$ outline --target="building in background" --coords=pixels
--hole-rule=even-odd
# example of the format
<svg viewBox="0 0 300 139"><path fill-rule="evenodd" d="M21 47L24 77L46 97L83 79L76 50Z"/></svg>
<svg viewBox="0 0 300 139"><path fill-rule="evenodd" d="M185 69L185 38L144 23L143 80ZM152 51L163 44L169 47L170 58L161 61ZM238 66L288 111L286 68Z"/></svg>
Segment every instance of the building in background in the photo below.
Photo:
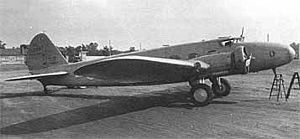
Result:
<svg viewBox="0 0 300 139"><path fill-rule="evenodd" d="M22 55L26 56L27 54L28 49L29 45L23 44L21 44L20 47L20 51Z"/></svg>
<svg viewBox="0 0 300 139"><path fill-rule="evenodd" d="M80 51L79 54L80 59L81 57L81 61L87 61L97 59L104 58L107 56L89 56L87 55L88 51Z"/></svg>
<svg viewBox="0 0 300 139"><path fill-rule="evenodd" d="M15 48L11 49L0 49L0 64L24 64L25 57L26 56L21 53L21 49L19 48Z"/></svg>

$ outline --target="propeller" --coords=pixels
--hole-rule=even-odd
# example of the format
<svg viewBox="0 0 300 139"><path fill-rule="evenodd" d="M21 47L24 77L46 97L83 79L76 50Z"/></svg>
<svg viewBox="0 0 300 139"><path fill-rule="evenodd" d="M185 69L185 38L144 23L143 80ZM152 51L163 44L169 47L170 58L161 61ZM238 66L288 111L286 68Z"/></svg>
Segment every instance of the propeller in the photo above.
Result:
<svg viewBox="0 0 300 139"><path fill-rule="evenodd" d="M240 36L240 41L242 41L243 42L245 38L243 35L244 35L244 27L242 27L242 32Z"/></svg>
<svg viewBox="0 0 300 139"><path fill-rule="evenodd" d="M252 53L248 54L245 47L243 47L244 49L243 50L245 57L245 62L246 72L249 73L250 71L250 64L252 59L255 59L252 57Z"/></svg>

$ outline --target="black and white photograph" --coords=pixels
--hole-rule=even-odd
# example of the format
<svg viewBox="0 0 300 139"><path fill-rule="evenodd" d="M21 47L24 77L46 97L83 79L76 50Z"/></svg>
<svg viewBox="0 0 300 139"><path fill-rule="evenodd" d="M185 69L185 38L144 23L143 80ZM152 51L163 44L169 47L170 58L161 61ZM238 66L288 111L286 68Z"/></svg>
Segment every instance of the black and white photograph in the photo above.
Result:
<svg viewBox="0 0 300 139"><path fill-rule="evenodd" d="M208 139L241 138L268 139L285 138L300 139L300 1L296 0L0 0L0 138L7 139L113 139L117 138L126 139Z"/></svg>

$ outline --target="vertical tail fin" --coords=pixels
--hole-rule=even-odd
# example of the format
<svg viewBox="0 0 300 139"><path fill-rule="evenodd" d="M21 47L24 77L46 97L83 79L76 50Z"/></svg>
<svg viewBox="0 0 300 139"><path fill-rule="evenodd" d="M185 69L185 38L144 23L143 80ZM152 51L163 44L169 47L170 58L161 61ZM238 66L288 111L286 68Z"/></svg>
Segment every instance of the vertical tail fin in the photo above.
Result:
<svg viewBox="0 0 300 139"><path fill-rule="evenodd" d="M46 35L47 34L41 33L39 34L37 34L32 40L29 46L25 60L25 64L26 64L30 71L33 70L37 70L57 65L66 64L68 63L60 52L54 45Z"/></svg>

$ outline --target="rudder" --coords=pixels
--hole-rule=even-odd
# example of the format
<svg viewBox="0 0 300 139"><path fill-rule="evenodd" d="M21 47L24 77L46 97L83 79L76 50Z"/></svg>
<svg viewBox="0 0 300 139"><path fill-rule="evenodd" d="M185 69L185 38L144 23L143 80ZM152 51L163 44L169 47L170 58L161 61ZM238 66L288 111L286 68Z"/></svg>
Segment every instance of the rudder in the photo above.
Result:
<svg viewBox="0 0 300 139"><path fill-rule="evenodd" d="M47 36L46 34L42 33L38 34L32 39L28 49L26 58L25 59L25 63L30 71L33 70L38 70L46 68L57 65L66 64L68 63L61 53L60 52L50 40Z"/></svg>

